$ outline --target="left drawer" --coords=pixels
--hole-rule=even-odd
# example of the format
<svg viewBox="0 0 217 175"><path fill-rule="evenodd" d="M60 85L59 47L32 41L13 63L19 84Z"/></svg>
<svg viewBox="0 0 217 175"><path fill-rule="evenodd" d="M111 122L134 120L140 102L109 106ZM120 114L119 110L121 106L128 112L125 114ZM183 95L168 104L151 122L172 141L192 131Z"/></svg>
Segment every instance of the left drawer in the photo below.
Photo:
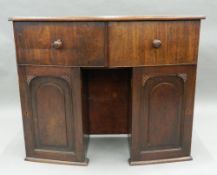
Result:
<svg viewBox="0 0 217 175"><path fill-rule="evenodd" d="M14 22L14 29L16 45L17 56L17 60L18 64L25 64L48 65L54 65L77 66L104 66L105 62L105 24L102 22Z"/></svg>

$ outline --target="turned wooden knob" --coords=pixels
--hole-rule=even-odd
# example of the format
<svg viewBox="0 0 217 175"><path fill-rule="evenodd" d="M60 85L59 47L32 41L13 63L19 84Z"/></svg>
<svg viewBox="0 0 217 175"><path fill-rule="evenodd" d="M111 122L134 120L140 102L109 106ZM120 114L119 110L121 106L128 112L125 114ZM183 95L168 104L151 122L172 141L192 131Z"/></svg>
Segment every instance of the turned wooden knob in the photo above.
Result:
<svg viewBox="0 0 217 175"><path fill-rule="evenodd" d="M60 49L61 48L63 44L62 40L58 39L56 40L52 43L52 47L55 49Z"/></svg>
<svg viewBox="0 0 217 175"><path fill-rule="evenodd" d="M154 39L152 43L153 47L156 48L160 48L161 46L161 40L155 39Z"/></svg>

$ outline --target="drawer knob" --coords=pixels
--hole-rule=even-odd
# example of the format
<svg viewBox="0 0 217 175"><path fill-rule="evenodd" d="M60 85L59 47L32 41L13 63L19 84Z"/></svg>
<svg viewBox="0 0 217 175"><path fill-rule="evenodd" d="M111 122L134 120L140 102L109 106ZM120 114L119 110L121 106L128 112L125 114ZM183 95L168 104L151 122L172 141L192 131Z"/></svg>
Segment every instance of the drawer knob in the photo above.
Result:
<svg viewBox="0 0 217 175"><path fill-rule="evenodd" d="M55 49L60 49L63 45L63 44L62 40L58 39L56 40L52 43L52 47Z"/></svg>
<svg viewBox="0 0 217 175"><path fill-rule="evenodd" d="M154 39L152 43L153 47L156 48L160 48L161 46L161 40L155 39Z"/></svg>

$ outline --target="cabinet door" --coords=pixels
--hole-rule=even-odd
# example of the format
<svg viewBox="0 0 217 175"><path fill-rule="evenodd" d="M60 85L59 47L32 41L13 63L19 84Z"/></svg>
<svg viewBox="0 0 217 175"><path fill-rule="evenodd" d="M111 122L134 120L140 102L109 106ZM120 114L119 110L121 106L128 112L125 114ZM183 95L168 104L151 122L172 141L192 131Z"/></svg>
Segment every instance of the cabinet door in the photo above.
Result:
<svg viewBox="0 0 217 175"><path fill-rule="evenodd" d="M65 163L78 162L85 165L85 148L83 136L83 132L81 102L81 91L80 68L69 68L43 67L31 66L27 67L19 66L18 68L19 72L20 88L23 117L26 148L27 160L47 162Z"/></svg>
<svg viewBox="0 0 217 175"><path fill-rule="evenodd" d="M167 162L172 161L187 160L191 159L190 154L192 124L193 112L194 91L195 81L195 74L196 66L165 66L163 67L134 68L133 72L132 89L132 125L131 164L141 164L159 162Z"/></svg>

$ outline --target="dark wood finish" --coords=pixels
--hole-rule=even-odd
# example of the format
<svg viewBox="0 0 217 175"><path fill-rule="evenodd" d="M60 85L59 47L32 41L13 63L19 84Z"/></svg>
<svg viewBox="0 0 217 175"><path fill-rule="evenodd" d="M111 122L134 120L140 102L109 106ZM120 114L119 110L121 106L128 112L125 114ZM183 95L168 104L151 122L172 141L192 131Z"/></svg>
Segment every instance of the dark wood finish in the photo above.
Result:
<svg viewBox="0 0 217 175"><path fill-rule="evenodd" d="M129 158L129 164L132 165L142 165L155 164L164 163L177 162L184 161L188 161L192 160L192 157L190 156L186 156L188 157L180 157L176 158L162 159L155 160L141 161L131 161Z"/></svg>
<svg viewBox="0 0 217 175"><path fill-rule="evenodd" d="M17 60L19 64L27 64L50 65L56 65L79 66L104 66L105 62L104 49L104 30L105 26L104 23L84 22L59 23L55 22L48 23L38 22L39 23L31 22L23 22L19 23L15 22L14 25L15 35L17 54ZM54 43L61 45L62 46L54 46Z"/></svg>
<svg viewBox="0 0 217 175"><path fill-rule="evenodd" d="M27 159L34 158L44 159L45 160L50 159L59 161L86 162L85 155L85 146L82 122L81 99L81 85L80 68L65 68L43 67L30 67L18 66L21 100L23 115Z"/></svg>
<svg viewBox="0 0 217 175"><path fill-rule="evenodd" d="M200 21L172 21L168 22L162 21L153 22L152 20L147 22L113 22L109 23L109 60L110 66L132 66L145 65L186 64L195 64L197 60ZM161 40L161 47L156 49L152 46L155 39Z"/></svg>
<svg viewBox="0 0 217 175"><path fill-rule="evenodd" d="M164 16L132 16L130 17L53 17L35 18L17 17L11 19L14 25L14 31L18 69L26 152L26 160L44 162L83 165L87 165L86 152L89 138L89 134L129 134L130 154L130 164L135 165L190 160L191 138L193 118L194 97L200 26L200 22L203 16L170 17Z"/></svg>
<svg viewBox="0 0 217 175"><path fill-rule="evenodd" d="M87 91L88 97L87 96L88 106L89 130L89 134L127 134L129 126L128 127L129 122L128 122L130 115L130 110L131 106L130 103L131 89L130 85L131 79L131 69L111 69L113 70L105 69L90 69L88 70L84 70L83 74L86 76L87 87Z"/></svg>
<svg viewBox="0 0 217 175"><path fill-rule="evenodd" d="M193 116L194 92L196 66L179 66L167 67L162 67L136 68L133 71L132 108L132 139L131 162L157 160L162 161L162 159L166 159L184 157L189 157L190 155L191 136Z"/></svg>
<svg viewBox="0 0 217 175"><path fill-rule="evenodd" d="M151 21L170 21L185 20L183 21L190 20L196 20L205 19L205 16L91 16L93 17L87 16L83 16L79 17L77 16L74 16L70 17L11 17L10 16L9 21L17 21L21 22L26 21L34 21L39 22L44 21L48 22L49 21L53 22L54 21L69 21L67 22L74 21L109 21Z"/></svg>

